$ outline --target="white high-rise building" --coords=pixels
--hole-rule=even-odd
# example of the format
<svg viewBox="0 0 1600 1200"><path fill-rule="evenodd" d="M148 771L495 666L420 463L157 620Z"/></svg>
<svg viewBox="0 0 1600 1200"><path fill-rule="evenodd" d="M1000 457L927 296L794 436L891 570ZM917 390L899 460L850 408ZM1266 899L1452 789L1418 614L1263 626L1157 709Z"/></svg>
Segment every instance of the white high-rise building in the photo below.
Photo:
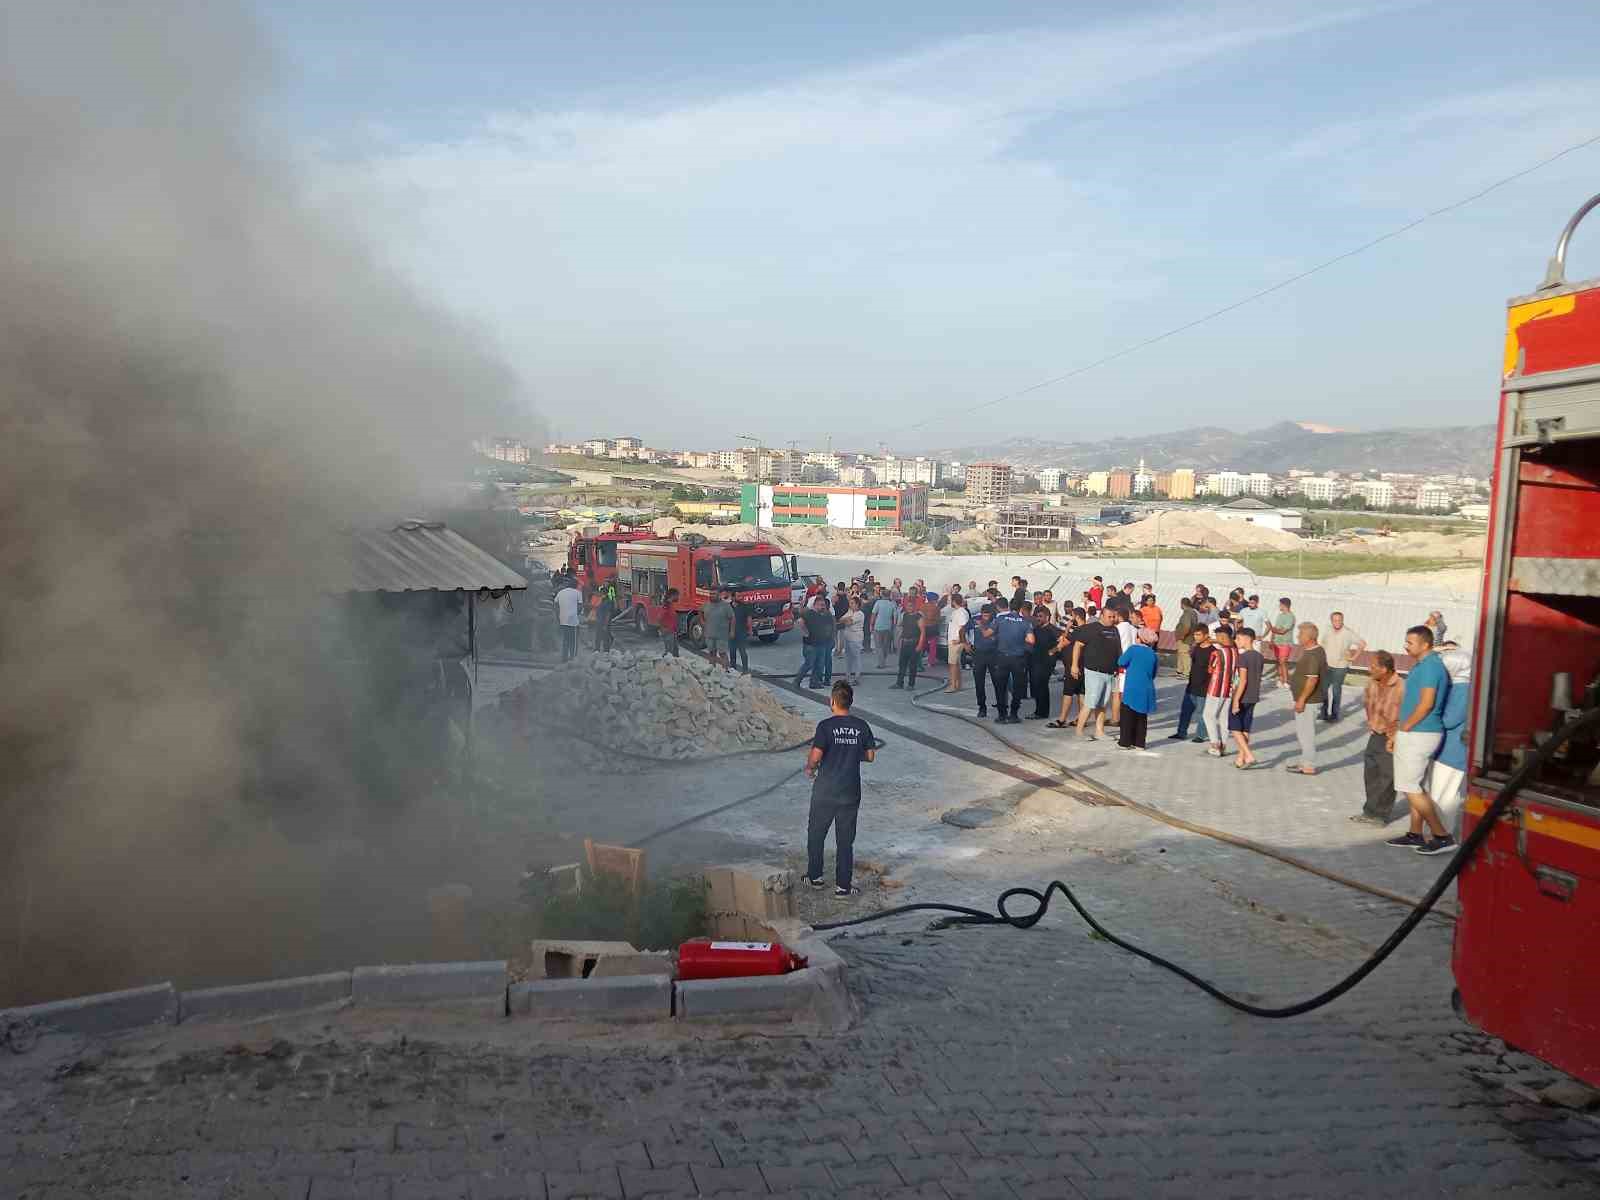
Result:
<svg viewBox="0 0 1600 1200"><path fill-rule="evenodd" d="M1210 473L1206 478L1203 491L1207 494L1229 498L1243 495L1246 489L1246 477L1234 470Z"/></svg>
<svg viewBox="0 0 1600 1200"><path fill-rule="evenodd" d="M1348 491L1350 495L1360 496L1371 508L1385 508L1393 505L1395 501L1395 488L1392 483L1385 481L1357 481L1350 484Z"/></svg>
<svg viewBox="0 0 1600 1200"><path fill-rule="evenodd" d="M1062 490L1062 480L1066 472L1058 468L1046 468L1038 471L1037 476L1041 492L1056 493Z"/></svg>
<svg viewBox="0 0 1600 1200"><path fill-rule="evenodd" d="M1247 477L1245 487L1246 494L1261 498L1270 498L1273 493L1273 483L1270 474L1262 472L1253 472Z"/></svg>
<svg viewBox="0 0 1600 1200"><path fill-rule="evenodd" d="M1443 485L1429 482L1418 489L1417 506L1422 509L1436 511L1448 511L1456 507L1451 490Z"/></svg>
<svg viewBox="0 0 1600 1200"><path fill-rule="evenodd" d="M1341 481L1323 476L1300 477L1300 489L1309 501L1332 504L1341 498L1344 493Z"/></svg>

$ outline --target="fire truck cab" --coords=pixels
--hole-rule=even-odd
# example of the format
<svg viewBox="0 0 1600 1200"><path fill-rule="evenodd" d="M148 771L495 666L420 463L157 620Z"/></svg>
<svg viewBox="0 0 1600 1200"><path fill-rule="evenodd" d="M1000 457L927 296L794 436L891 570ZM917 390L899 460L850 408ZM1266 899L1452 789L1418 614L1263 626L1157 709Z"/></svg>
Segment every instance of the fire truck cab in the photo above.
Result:
<svg viewBox="0 0 1600 1200"><path fill-rule="evenodd" d="M629 542L651 538L655 534L649 529L635 529L613 524L609 530L575 536L569 544L566 561L568 568L576 579L579 589L587 596L597 587L614 579L617 573L617 555L619 546Z"/></svg>
<svg viewBox="0 0 1600 1200"><path fill-rule="evenodd" d="M674 606L679 634L698 647L704 643L703 611L716 592L726 587L752 609L750 634L770 643L795 625L790 582L795 575L795 561L780 547L768 542L710 541L697 536L631 541L617 548L618 611L630 611L640 633L659 627L668 588L679 591Z"/></svg>
<svg viewBox="0 0 1600 1200"><path fill-rule="evenodd" d="M1561 724L1600 703L1600 278L1573 284L1565 280L1566 248L1580 220L1600 203L1597 195L1568 222L1540 289L1509 301L1485 580L1474 657L1463 835L1474 831L1513 772L1530 759ZM1513 797L1458 880L1460 913L1452 952L1458 1007L1473 1025L1600 1087L1600 974L1594 949L1600 934L1600 750L1591 728L1555 751Z"/></svg>

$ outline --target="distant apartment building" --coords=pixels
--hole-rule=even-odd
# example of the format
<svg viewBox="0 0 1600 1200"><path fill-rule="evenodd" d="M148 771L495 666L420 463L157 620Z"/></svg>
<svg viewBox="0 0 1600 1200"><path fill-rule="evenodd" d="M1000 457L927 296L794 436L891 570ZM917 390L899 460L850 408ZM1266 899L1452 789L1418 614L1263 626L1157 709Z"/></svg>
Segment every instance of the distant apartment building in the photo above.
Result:
<svg viewBox="0 0 1600 1200"><path fill-rule="evenodd" d="M1193 500L1196 495L1196 483L1193 468L1178 468L1171 472L1165 495L1174 500Z"/></svg>
<svg viewBox="0 0 1600 1200"><path fill-rule="evenodd" d="M1433 511L1449 511L1456 507L1451 489L1441 484L1429 483L1419 487L1417 495L1417 508Z"/></svg>
<svg viewBox="0 0 1600 1200"><path fill-rule="evenodd" d="M945 465L945 478L948 483L965 484L967 464L953 461Z"/></svg>
<svg viewBox="0 0 1600 1200"><path fill-rule="evenodd" d="M923 456L903 457L890 454L864 460L862 464L872 467L881 484L920 484L930 487L936 486L942 478L942 464L937 460Z"/></svg>
<svg viewBox="0 0 1600 1200"><path fill-rule="evenodd" d="M870 467L859 465L841 467L838 471L839 482L844 485L858 487L871 486L879 483L876 474Z"/></svg>
<svg viewBox="0 0 1600 1200"><path fill-rule="evenodd" d="M1273 482L1270 474L1262 472L1253 472L1246 477L1245 484L1245 494L1264 499L1270 498L1273 494Z"/></svg>
<svg viewBox="0 0 1600 1200"><path fill-rule="evenodd" d="M1343 497L1344 489L1341 481L1327 476L1305 476L1299 478L1300 490L1309 501L1332 504Z"/></svg>
<svg viewBox="0 0 1600 1200"><path fill-rule="evenodd" d="M1130 499L1133 493L1133 472L1125 469L1118 469L1109 473L1107 480L1107 488L1106 495L1113 499Z"/></svg>
<svg viewBox="0 0 1600 1200"><path fill-rule="evenodd" d="M829 485L746 483L741 487L740 520L763 529L794 525L814 525L853 530L902 530L908 522L927 520L928 488L921 486L872 488Z"/></svg>
<svg viewBox="0 0 1600 1200"><path fill-rule="evenodd" d="M486 450L487 456L497 460L520 465L527 465L531 460L531 450L521 439L497 437L490 440Z"/></svg>
<svg viewBox="0 0 1600 1200"><path fill-rule="evenodd" d="M1110 473L1106 471L1091 471L1084 477L1083 488L1085 494L1093 496L1104 496L1108 494Z"/></svg>
<svg viewBox="0 0 1600 1200"><path fill-rule="evenodd" d="M1167 471L1159 471L1154 473L1152 483L1152 491L1156 494L1162 496L1170 496L1173 472Z"/></svg>
<svg viewBox="0 0 1600 1200"><path fill-rule="evenodd" d="M611 445L612 451L620 456L625 456L642 449L644 444L641 438L633 437L620 437L612 440Z"/></svg>
<svg viewBox="0 0 1600 1200"><path fill-rule="evenodd" d="M1040 490L1046 493L1059 493L1062 489L1062 481L1067 472L1057 468L1045 468L1038 471L1038 478Z"/></svg>
<svg viewBox="0 0 1600 1200"><path fill-rule="evenodd" d="M599 457L605 457L610 449L607 439L602 438L586 439L583 443L583 453L588 456Z"/></svg>
<svg viewBox="0 0 1600 1200"><path fill-rule="evenodd" d="M965 495L968 500L986 504L999 504L1007 501L1011 493L1012 469L1008 463L984 462L968 465L965 477Z"/></svg>
<svg viewBox="0 0 1600 1200"><path fill-rule="evenodd" d="M1393 483L1381 481L1355 481L1348 486L1348 495L1361 497L1369 508L1386 508L1395 504L1395 487Z"/></svg>
<svg viewBox="0 0 1600 1200"><path fill-rule="evenodd" d="M1246 491L1246 477L1236 471L1224 471L1209 473L1204 482L1204 494L1229 498L1241 496Z"/></svg>

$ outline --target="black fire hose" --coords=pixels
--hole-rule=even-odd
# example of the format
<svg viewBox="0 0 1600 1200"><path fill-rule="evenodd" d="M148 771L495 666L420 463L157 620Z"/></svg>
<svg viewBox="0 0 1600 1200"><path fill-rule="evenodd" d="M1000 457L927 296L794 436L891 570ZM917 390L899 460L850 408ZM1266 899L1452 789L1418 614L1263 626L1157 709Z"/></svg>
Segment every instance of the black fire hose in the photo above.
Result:
<svg viewBox="0 0 1600 1200"><path fill-rule="evenodd" d="M903 905L858 918L816 925L818 931L861 925L909 912L930 911L955 914L946 924L1003 925L1018 929L1030 929L1044 917L1054 893L1059 891L1093 932L1116 946L1176 974L1229 1007L1252 1016L1267 1018L1287 1018L1309 1013L1349 992L1382 964L1416 928L1486 840L1493 827L1528 780L1577 732L1600 723L1600 708L1590 708L1562 726L1553 736L1509 776L1499 793L1428 892L1378 949L1344 979L1310 999L1282 1007L1263 1007L1237 999L1191 971L1110 932L1093 917L1064 882L1055 879L1041 892L1030 887L1012 887L1001 893L993 913L953 904L923 903ZM1007 908L1012 897L1026 897L1036 902L1033 912L1014 915Z"/></svg>

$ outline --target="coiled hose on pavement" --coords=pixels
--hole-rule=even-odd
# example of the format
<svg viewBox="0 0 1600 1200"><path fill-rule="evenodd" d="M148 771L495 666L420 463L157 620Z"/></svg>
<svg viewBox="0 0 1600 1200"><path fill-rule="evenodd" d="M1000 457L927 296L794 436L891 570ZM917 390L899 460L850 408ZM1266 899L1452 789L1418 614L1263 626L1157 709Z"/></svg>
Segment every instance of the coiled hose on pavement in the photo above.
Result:
<svg viewBox="0 0 1600 1200"><path fill-rule="evenodd" d="M1033 928L1046 913L1053 894L1059 892L1097 935L1126 951L1178 975L1229 1007L1255 1017L1279 1019L1301 1015L1327 1005L1355 987L1376 969L1405 941L1475 854L1521 789L1563 745L1581 730L1600 723L1600 708L1591 708L1564 724L1553 736L1508 777L1497 796L1430 889L1382 945L1350 974L1329 988L1306 1000L1280 1007L1263 1007L1236 998L1189 970L1110 932L1094 918L1062 880L1054 880L1041 892L1025 885L1008 889L999 896L994 914L959 905L928 902L904 905L857 918L814 926L820 931L862 925L910 912L926 911L952 913L951 924L1004 925L1019 929ZM1036 902L1032 912L1014 915L1006 907L1013 897L1026 897Z"/></svg>

